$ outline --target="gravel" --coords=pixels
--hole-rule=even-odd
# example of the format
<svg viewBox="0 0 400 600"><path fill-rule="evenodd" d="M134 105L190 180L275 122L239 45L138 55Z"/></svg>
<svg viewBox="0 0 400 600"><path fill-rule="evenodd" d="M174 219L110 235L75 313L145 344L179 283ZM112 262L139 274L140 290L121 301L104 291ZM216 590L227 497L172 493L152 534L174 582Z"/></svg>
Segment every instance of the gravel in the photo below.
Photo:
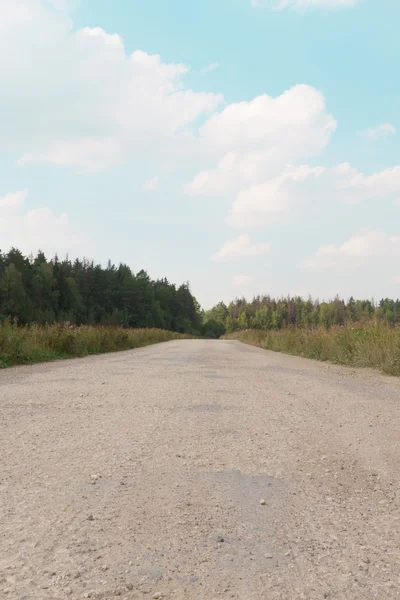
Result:
<svg viewBox="0 0 400 600"><path fill-rule="evenodd" d="M134 351L0 371L0 599L25 600L141 598L275 600L391 600L400 597L400 527L399 494L400 468L400 381L366 370L349 369L268 352L232 341L174 341Z"/></svg>

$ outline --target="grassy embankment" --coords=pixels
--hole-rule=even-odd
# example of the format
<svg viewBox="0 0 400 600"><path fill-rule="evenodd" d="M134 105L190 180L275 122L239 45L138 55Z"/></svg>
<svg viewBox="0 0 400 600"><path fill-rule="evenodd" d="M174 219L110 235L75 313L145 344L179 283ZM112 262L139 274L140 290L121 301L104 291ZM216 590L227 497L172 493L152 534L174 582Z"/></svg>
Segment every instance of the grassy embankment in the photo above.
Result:
<svg viewBox="0 0 400 600"><path fill-rule="evenodd" d="M156 329L125 329L114 327L107 327L85 326L79 327L59 325L44 326L32 325L21 328L7 320L0 323L0 368L16 365L35 363L111 352L132 349L170 340L190 338L192 336Z"/></svg>
<svg viewBox="0 0 400 600"><path fill-rule="evenodd" d="M261 348L305 357L322 361L328 361L338 364L375 368L389 375L400 376L400 328L395 328L382 324L368 324L364 325L341 327L333 327L328 330L323 328L305 329L288 328L278 331L245 330L226 335L223 339L235 339Z"/></svg>

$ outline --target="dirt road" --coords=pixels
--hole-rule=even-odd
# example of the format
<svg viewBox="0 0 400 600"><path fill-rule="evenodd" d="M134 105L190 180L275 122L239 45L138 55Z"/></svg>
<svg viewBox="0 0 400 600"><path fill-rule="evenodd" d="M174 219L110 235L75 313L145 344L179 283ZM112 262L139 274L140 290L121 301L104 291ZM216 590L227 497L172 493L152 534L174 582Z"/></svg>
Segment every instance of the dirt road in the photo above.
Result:
<svg viewBox="0 0 400 600"><path fill-rule="evenodd" d="M117 354L0 371L0 599L29 600L100 598L230 599L385 600L400 597L400 517L399 504L400 446L400 381L369 372L337 367L271 353L230 341L182 341Z"/></svg>

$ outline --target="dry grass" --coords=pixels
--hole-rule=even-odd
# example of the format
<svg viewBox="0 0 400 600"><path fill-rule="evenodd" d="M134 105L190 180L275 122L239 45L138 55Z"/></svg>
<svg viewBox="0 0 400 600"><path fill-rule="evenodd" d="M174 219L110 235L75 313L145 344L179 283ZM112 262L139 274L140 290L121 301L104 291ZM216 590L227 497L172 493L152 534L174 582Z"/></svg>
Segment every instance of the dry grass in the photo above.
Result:
<svg viewBox="0 0 400 600"><path fill-rule="evenodd" d="M273 331L247 330L226 335L223 339L234 339L269 350L302 356L322 361L328 361L339 364L376 368L386 374L400 376L400 328L393 328L383 324L372 324L346 327L335 327L328 330L323 328L305 329L288 328L280 331Z"/></svg>
<svg viewBox="0 0 400 600"><path fill-rule="evenodd" d="M20 327L8 320L0 322L0 368L16 365L56 360L64 358L79 357L142 347L148 345L172 340L189 338L190 336L157 329L125 329L113 327L106 327L84 326L79 327L64 325L39 326L34 324L26 327Z"/></svg>

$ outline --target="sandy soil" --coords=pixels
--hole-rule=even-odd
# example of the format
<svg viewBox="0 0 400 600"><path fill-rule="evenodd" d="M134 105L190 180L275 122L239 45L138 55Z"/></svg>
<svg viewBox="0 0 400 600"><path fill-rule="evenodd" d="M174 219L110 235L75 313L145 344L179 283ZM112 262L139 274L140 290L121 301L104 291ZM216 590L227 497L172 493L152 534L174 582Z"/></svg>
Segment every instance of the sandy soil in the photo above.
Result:
<svg viewBox="0 0 400 600"><path fill-rule="evenodd" d="M249 600L276 599L388 600L400 597L400 418L400 382L363 369L358 371L267 352L232 341L178 341L129 352L0 371L0 599L32 600L98 598L127 600L145 598L197 599L232 598Z"/></svg>

